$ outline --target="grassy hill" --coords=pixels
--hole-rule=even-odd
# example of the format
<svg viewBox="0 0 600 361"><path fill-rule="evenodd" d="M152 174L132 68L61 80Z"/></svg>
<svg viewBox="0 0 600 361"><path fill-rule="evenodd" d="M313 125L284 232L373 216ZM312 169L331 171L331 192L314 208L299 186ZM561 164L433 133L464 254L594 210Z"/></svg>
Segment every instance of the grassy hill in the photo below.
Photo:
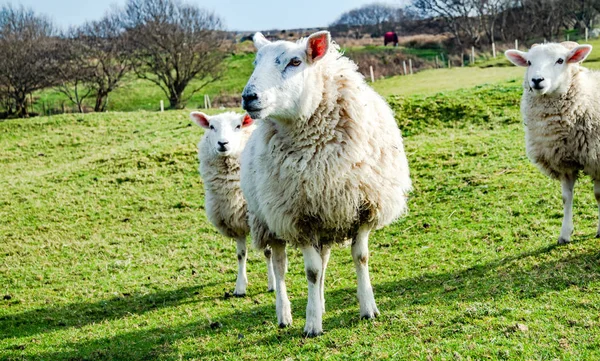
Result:
<svg viewBox="0 0 600 361"><path fill-rule="evenodd" d="M415 189L410 198L410 214L371 236L371 277L381 316L371 322L359 320L354 271L349 248L334 248L326 281L325 335L312 340L301 337L306 307L306 283L300 251L290 250L288 284L294 319L291 329L277 328L273 293L266 293L265 265L259 252L250 252L248 297L239 299L226 296L234 287L236 271L235 243L220 236L205 218L202 182L197 173L196 144L203 131L191 125L186 111L67 115L0 122L0 297L0 360L94 360L389 359L494 359L592 360L600 358L600 259L596 234L597 210L590 183L584 178L575 199L575 234L570 245L556 246L562 213L559 184L541 175L525 158L522 126L518 114L519 82L506 85L478 87L428 96L398 96L390 99L402 128Z"/></svg>

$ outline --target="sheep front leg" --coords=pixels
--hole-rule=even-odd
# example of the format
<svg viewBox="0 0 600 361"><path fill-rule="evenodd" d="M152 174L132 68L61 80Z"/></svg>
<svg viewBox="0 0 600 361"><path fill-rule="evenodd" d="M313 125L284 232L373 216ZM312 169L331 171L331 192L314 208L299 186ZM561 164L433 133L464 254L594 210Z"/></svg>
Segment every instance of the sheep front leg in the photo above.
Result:
<svg viewBox="0 0 600 361"><path fill-rule="evenodd" d="M330 252L331 248L329 245L325 245L323 246L322 246L320 254L322 263L322 272L321 274L319 288L320 286L320 295L322 308L322 312L325 313L325 305L324 290L324 286L325 276L326 270L330 256Z"/></svg>
<svg viewBox="0 0 600 361"><path fill-rule="evenodd" d="M322 321L323 307L321 303L322 298L320 284L323 271L323 267L321 255L317 249L311 245L302 247L302 251L304 260L306 277L308 282L308 299L306 311L306 324L304 330L304 334L308 337L314 337L322 334Z"/></svg>
<svg viewBox="0 0 600 361"><path fill-rule="evenodd" d="M245 296L248 282L247 280L246 265L247 256L246 241L246 237L241 237L236 239L237 243L237 249L238 271L236 285L234 292L234 296L239 297Z"/></svg>
<svg viewBox="0 0 600 361"><path fill-rule="evenodd" d="M275 278L272 259L272 251L270 248L266 248L264 251L265 258L267 266L268 286L267 292L271 292L275 291Z"/></svg>
<svg viewBox="0 0 600 361"><path fill-rule="evenodd" d="M289 326L292 322L291 309L289 300L287 295L287 291L285 283L285 275L287 271L287 261L286 248L285 244L271 245L273 267L275 279L276 301L276 310L279 327L282 328Z"/></svg>
<svg viewBox="0 0 600 361"><path fill-rule="evenodd" d="M597 235L596 233L596 238L600 238L600 180L594 180L594 192L595 198L597 202L598 206L598 211L599 217Z"/></svg>
<svg viewBox="0 0 600 361"><path fill-rule="evenodd" d="M564 213L561 231L558 241L559 244L565 244L570 242L570 238L573 231L573 216L572 212L573 200L573 195L574 187L576 180L576 176L572 174L566 174L561 180L562 196L564 208Z"/></svg>
<svg viewBox="0 0 600 361"><path fill-rule="evenodd" d="M376 317L379 313L374 298L373 290L371 285L368 267L368 260L369 256L368 245L368 239L371 228L362 226L364 227L359 228L357 235L353 241L351 250L356 270L358 283L357 292L360 308L360 318L369 319Z"/></svg>

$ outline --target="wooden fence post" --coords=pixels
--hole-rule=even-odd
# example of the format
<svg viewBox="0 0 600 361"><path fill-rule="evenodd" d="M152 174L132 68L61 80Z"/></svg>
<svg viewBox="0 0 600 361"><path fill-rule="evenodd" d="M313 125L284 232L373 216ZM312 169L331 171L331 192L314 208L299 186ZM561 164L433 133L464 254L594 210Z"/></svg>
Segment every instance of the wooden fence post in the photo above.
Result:
<svg viewBox="0 0 600 361"><path fill-rule="evenodd" d="M404 75L407 75L407 68L406 61L403 61L403 69Z"/></svg>
<svg viewBox="0 0 600 361"><path fill-rule="evenodd" d="M494 41L492 44L492 48L493 58L496 58L496 49Z"/></svg>
<svg viewBox="0 0 600 361"><path fill-rule="evenodd" d="M374 80L374 73L373 68L374 67L370 66L370 75L371 81L373 84Z"/></svg>
<svg viewBox="0 0 600 361"><path fill-rule="evenodd" d="M413 74L413 70L412 59L409 59L409 66L411 76Z"/></svg>

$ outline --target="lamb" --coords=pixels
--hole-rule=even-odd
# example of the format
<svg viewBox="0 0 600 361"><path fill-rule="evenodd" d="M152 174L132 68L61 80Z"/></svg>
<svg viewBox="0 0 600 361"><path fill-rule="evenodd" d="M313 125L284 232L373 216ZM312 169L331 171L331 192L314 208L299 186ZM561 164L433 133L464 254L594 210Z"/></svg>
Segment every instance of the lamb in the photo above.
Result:
<svg viewBox="0 0 600 361"><path fill-rule="evenodd" d="M287 264L286 245L299 247L303 254L308 290L305 335L312 337L322 333L322 315L324 311L324 280L331 246L352 239L352 254L358 280L358 296L361 317L369 319L379 314L374 298L368 270L368 239L371 231L389 224L407 211L407 195L412 187L401 135L391 110L384 100L367 85L353 62L340 54L338 45L331 41L329 31L315 33L295 43L284 41L269 42L261 33L255 33L254 42L258 50L254 70L242 94L243 107L252 117L261 121L242 154L241 186L248 203L249 221L254 245L260 249L272 247L276 287L276 308L279 327L286 327L293 321L286 291L285 276Z"/></svg>
<svg viewBox="0 0 600 361"><path fill-rule="evenodd" d="M206 129L205 133L198 145L200 165L199 170L204 183L205 195L205 207L208 219L222 235L237 240L238 273L234 295L240 297L245 296L247 287L246 262L247 257L246 238L250 231L247 220L247 206L240 187L240 155L255 127L253 119L248 115L242 115L231 112L210 116L200 112L193 112L189 115L194 123ZM270 249L266 248L264 252L266 258L268 273L268 291L274 291L274 278Z"/></svg>
<svg viewBox="0 0 600 361"><path fill-rule="evenodd" d="M581 170L594 180L594 192L599 211L599 222L596 238L600 236L600 73L588 71L579 64L591 53L591 45L581 45L571 42L535 45L527 52L509 50L504 53L513 64L527 68L523 85L524 89L521 104L521 110L524 122L527 156L546 175L561 182L564 213L558 244L569 243L573 229L572 211L574 186Z"/></svg>

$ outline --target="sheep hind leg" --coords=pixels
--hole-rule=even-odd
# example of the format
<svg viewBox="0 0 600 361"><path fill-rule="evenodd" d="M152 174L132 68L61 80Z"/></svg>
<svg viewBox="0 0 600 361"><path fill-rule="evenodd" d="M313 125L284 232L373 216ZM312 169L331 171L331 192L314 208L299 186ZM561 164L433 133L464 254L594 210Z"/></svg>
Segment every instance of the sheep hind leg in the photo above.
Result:
<svg viewBox="0 0 600 361"><path fill-rule="evenodd" d="M352 254L356 270L358 283L357 292L360 308L360 316L364 319L370 319L376 317L379 313L374 298L373 290L371 285L368 267L368 260L369 256L368 245L368 238L371 229L368 227L361 227L358 231L357 235L353 241L352 246Z"/></svg>
<svg viewBox="0 0 600 361"><path fill-rule="evenodd" d="M321 304L321 291L320 282L323 271L322 259L319 251L311 245L302 247L302 251L304 260L306 277L308 282L308 299L306 311L306 324L304 330L304 334L308 337L314 337L322 334L322 321L323 307Z"/></svg>
<svg viewBox="0 0 600 361"><path fill-rule="evenodd" d="M322 264L322 271L319 284L322 309L322 313L325 313L325 309L324 286L326 269L329 261L331 247L328 245L324 245L321 249L320 253Z"/></svg>
<svg viewBox="0 0 600 361"><path fill-rule="evenodd" d="M267 292L274 292L276 287L275 284L275 276L273 267L272 256L272 252L271 248L267 247L264 251L265 258L267 266L267 270L268 284Z"/></svg>
<svg viewBox="0 0 600 361"><path fill-rule="evenodd" d="M275 279L276 301L276 310L279 328L283 328L292 324L291 308L287 293L285 282L285 275L287 271L287 261L286 248L285 244L271 245L272 253L272 260Z"/></svg>
<svg viewBox="0 0 600 361"><path fill-rule="evenodd" d="M234 291L234 296L238 297L242 297L246 295L246 291L248 282L247 279L246 266L247 254L246 241L246 237L241 237L236 239L237 245L237 251L238 271L235 290Z"/></svg>
<svg viewBox="0 0 600 361"><path fill-rule="evenodd" d="M596 235L596 238L600 238L600 180L594 180L594 195L598 205L598 227Z"/></svg>
<svg viewBox="0 0 600 361"><path fill-rule="evenodd" d="M576 176L573 174L566 174L561 180L562 196L564 209L564 213L560 236L559 235L558 244L565 244L570 242L571 235L573 232L573 215L572 211L573 205L573 199L574 187L576 180Z"/></svg>

